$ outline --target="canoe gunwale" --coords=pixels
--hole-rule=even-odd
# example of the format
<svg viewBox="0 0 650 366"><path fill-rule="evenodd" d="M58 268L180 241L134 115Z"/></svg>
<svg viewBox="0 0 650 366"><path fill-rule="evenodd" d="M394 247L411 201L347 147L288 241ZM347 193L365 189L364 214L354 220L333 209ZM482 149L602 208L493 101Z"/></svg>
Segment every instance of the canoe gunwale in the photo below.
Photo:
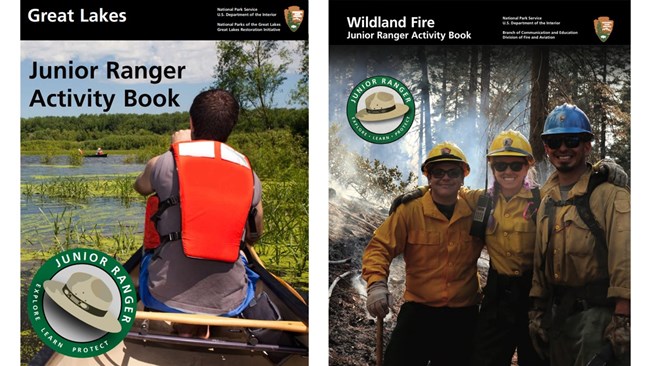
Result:
<svg viewBox="0 0 650 366"><path fill-rule="evenodd" d="M127 334L126 339L133 341L141 341L149 344L153 342L205 348L226 349L263 352L272 352L293 354L300 355L308 355L308 349L299 347L282 346L271 344L267 344L259 343L255 345L210 338L206 339L187 337L182 337L173 335L153 334L143 334L139 332L132 331Z"/></svg>

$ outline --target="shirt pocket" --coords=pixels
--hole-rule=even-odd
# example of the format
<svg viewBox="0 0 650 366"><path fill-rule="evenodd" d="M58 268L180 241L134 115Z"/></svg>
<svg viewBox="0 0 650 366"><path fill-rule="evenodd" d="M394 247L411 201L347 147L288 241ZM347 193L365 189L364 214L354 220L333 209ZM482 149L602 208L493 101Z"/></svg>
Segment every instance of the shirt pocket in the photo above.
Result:
<svg viewBox="0 0 650 366"><path fill-rule="evenodd" d="M581 257L592 256L594 253L594 247L595 239L590 229L589 228L580 217L576 208L570 208L563 217L564 233L563 237L564 239L565 250L568 255Z"/></svg>
<svg viewBox="0 0 650 366"><path fill-rule="evenodd" d="M514 231L515 236L514 240L511 242L512 248L516 253L521 254L532 254L534 250L535 243L536 229L535 223L529 220L525 222L518 222L514 224L513 233Z"/></svg>
<svg viewBox="0 0 650 366"><path fill-rule="evenodd" d="M441 262L441 252L444 247L442 244L442 233L436 231L414 230L409 232L407 243L404 254L404 259L407 265L407 271L412 273L429 270L438 267Z"/></svg>
<svg viewBox="0 0 650 366"><path fill-rule="evenodd" d="M616 215L618 216L616 220L616 227L618 232L630 231L630 218L631 206L629 200L616 199L614 202L614 206Z"/></svg>

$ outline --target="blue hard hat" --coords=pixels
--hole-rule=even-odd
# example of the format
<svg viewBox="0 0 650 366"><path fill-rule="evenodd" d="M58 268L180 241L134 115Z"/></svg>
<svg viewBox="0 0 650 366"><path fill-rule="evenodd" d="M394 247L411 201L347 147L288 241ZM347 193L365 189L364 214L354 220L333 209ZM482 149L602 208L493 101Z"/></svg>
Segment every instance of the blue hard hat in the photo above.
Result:
<svg viewBox="0 0 650 366"><path fill-rule="evenodd" d="M589 119L583 111L575 105L564 103L563 105L555 107L548 116L545 122L543 132L541 136L560 134L587 134L593 137L593 133L591 127Z"/></svg>

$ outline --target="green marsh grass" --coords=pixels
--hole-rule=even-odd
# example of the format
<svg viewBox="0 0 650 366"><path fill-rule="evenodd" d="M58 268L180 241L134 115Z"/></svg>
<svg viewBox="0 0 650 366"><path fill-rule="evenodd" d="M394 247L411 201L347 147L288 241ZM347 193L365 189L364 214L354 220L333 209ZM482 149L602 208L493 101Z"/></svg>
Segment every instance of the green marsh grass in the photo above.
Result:
<svg viewBox="0 0 650 366"><path fill-rule="evenodd" d="M51 149L47 149L42 155L40 160L42 164L47 164L49 165L54 163L56 156L55 151Z"/></svg>
<svg viewBox="0 0 650 366"><path fill-rule="evenodd" d="M306 289L309 259L308 236L309 232L308 207L308 185L306 180L299 182L273 182L263 183L264 230L261 239L255 246L256 250L267 267L290 283L297 287L302 287Z"/></svg>
<svg viewBox="0 0 650 366"><path fill-rule="evenodd" d="M79 151L77 150L73 150L68 153L67 158L68 156L68 161L71 166L82 166L84 162L84 158L83 154Z"/></svg>
<svg viewBox="0 0 650 366"><path fill-rule="evenodd" d="M115 225L101 225L88 223L90 219L81 218L65 208L59 213L45 212L39 208L40 215L45 225L24 236L24 240L33 248L21 250L21 260L46 260L60 252L78 247L93 248L109 254L121 261L126 261L140 246L142 242L142 232L138 232L138 225L124 223L119 221ZM50 234L40 235L41 230ZM89 230L86 225L92 225Z"/></svg>
<svg viewBox="0 0 650 366"><path fill-rule="evenodd" d="M123 202L128 202L141 197L133 188L133 183L136 177L132 175L116 175L114 176L88 177L56 177L53 179L32 183L26 183L21 185L21 193L29 198L38 195L46 196L52 199L66 199L84 201L90 198L96 198L105 197L118 198Z"/></svg>
<svg viewBox="0 0 650 366"><path fill-rule="evenodd" d="M136 236L137 225L133 225L123 224L122 222L118 222L118 230L110 238L114 241L110 247L112 251L110 252L117 258L121 258L128 259L135 250L139 248L142 242L142 236Z"/></svg>

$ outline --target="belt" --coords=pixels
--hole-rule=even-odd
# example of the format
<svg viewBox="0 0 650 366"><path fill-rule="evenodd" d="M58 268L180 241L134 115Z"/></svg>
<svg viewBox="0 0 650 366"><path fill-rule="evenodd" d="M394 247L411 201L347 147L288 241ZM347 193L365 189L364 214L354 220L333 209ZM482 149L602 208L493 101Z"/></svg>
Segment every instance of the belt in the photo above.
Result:
<svg viewBox="0 0 650 366"><path fill-rule="evenodd" d="M560 312L570 316L595 307L613 307L613 301L607 298L607 287L602 283L587 284L583 287L570 287L556 286L554 289L553 303L560 308Z"/></svg>

